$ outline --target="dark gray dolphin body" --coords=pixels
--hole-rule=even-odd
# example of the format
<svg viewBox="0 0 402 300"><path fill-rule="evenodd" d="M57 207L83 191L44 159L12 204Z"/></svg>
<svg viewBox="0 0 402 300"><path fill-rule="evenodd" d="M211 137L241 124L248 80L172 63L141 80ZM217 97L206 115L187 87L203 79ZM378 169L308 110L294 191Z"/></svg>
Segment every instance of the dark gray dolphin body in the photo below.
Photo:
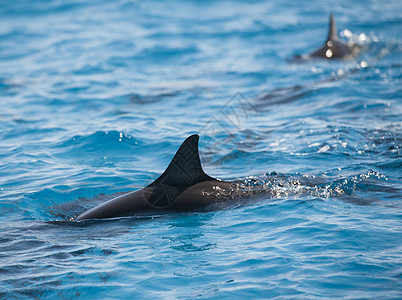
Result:
<svg viewBox="0 0 402 300"><path fill-rule="evenodd" d="M354 57L358 54L361 49L361 46L356 44L349 44L344 42L339 38L335 21L334 16L330 13L330 18L328 35L326 41L321 47L310 54L306 55L297 56L296 59L322 58L327 59L349 59Z"/></svg>
<svg viewBox="0 0 402 300"><path fill-rule="evenodd" d="M223 181L210 177L203 171L200 160L198 149L198 135L192 135L185 140L175 155L168 167L162 175L152 183L145 188L125 194L110 200L84 212L75 218L75 221L80 221L88 219L98 219L111 218L135 215L136 213L155 210L175 210L179 211L196 209L205 207L212 204L228 200L232 198L232 192L236 186L232 183Z"/></svg>

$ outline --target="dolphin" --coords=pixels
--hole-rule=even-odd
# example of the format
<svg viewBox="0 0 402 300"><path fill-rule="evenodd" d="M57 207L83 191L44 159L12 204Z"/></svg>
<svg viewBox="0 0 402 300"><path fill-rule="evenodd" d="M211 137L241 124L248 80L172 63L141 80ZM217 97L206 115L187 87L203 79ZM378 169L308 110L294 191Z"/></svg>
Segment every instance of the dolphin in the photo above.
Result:
<svg viewBox="0 0 402 300"><path fill-rule="evenodd" d="M204 208L210 205L236 198L241 194L235 183L227 182L211 177L204 172L201 165L198 148L198 144L199 136L195 134L187 138L180 147L167 168L154 182L140 190L132 191L105 202L84 212L76 217L74 221L81 221L91 219L98 219L113 218L131 216L141 212L166 210L183 211Z"/></svg>
<svg viewBox="0 0 402 300"><path fill-rule="evenodd" d="M341 40L338 35L337 28L333 14L330 14L329 27L328 35L326 40L324 44L319 48L313 52L307 55L296 56L295 59L323 58L326 59L350 59L354 57L359 53L361 49L360 45L350 43L346 43Z"/></svg>

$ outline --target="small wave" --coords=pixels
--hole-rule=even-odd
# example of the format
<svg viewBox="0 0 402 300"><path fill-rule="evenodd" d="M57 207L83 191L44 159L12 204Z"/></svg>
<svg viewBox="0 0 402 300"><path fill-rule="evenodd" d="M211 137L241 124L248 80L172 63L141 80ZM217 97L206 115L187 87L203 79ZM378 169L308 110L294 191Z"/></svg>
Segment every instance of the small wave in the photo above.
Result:
<svg viewBox="0 0 402 300"><path fill-rule="evenodd" d="M98 154L115 152L121 151L130 150L137 147L141 145L141 141L123 132L112 130L114 131L98 131L92 134L88 135L78 135L68 139L59 143L52 148L56 149L60 149L62 153L76 155L74 154L91 153L98 153Z"/></svg>

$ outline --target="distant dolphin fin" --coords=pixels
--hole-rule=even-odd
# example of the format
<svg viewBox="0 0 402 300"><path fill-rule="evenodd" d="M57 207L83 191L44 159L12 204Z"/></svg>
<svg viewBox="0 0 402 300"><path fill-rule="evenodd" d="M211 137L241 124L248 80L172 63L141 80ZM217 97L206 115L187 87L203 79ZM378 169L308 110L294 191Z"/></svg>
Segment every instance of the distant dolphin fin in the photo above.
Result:
<svg viewBox="0 0 402 300"><path fill-rule="evenodd" d="M330 14L329 28L327 40L328 41L336 39L338 39L338 35L337 28L333 14Z"/></svg>
<svg viewBox="0 0 402 300"><path fill-rule="evenodd" d="M182 144L176 153L170 164L161 176L153 182L150 186L167 186L179 188L185 188L200 182L210 180L216 180L208 175L202 169L198 148L198 144L199 136L195 134L187 138Z"/></svg>

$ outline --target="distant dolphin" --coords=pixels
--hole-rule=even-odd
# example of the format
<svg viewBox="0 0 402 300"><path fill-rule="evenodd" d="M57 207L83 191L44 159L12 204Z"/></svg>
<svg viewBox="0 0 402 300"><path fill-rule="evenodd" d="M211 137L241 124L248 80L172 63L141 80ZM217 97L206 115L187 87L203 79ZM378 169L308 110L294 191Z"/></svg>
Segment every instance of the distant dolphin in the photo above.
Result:
<svg viewBox="0 0 402 300"><path fill-rule="evenodd" d="M90 219L99 219L120 217L134 215L139 212L161 210L175 210L179 211L196 209L205 207L211 204L217 203L233 199L234 191L241 197L241 193L234 183L227 182L216 179L209 176L203 171L200 160L198 149L199 135L192 135L185 140L175 155L168 167L162 175L152 183L145 188L135 191L129 192L106 202L86 211L75 218L75 222Z"/></svg>
<svg viewBox="0 0 402 300"><path fill-rule="evenodd" d="M350 43L346 43L340 40L337 32L337 28L333 14L330 14L330 18L328 35L325 43L321 47L310 54L306 55L296 56L296 59L322 58L327 59L350 59L354 57L358 54L361 49L360 45Z"/></svg>

